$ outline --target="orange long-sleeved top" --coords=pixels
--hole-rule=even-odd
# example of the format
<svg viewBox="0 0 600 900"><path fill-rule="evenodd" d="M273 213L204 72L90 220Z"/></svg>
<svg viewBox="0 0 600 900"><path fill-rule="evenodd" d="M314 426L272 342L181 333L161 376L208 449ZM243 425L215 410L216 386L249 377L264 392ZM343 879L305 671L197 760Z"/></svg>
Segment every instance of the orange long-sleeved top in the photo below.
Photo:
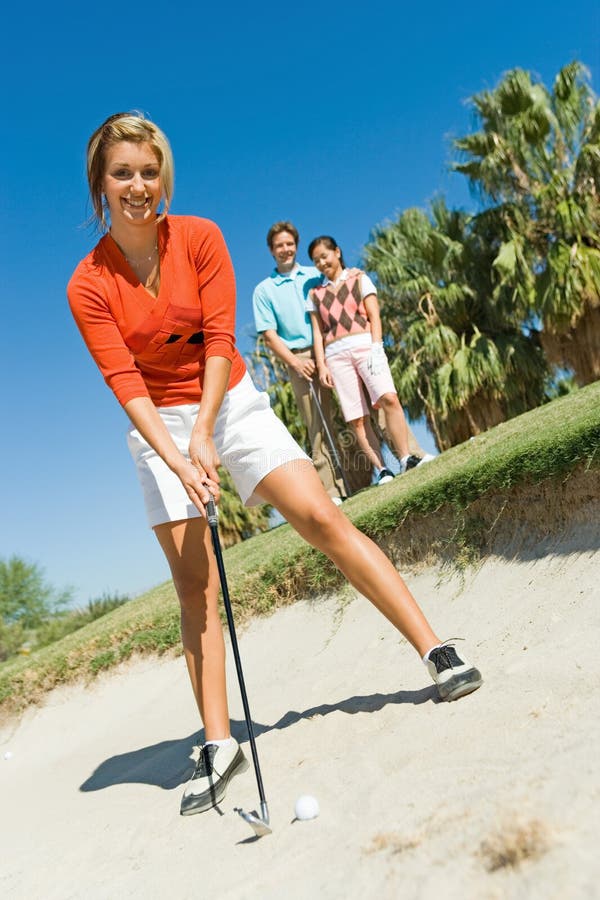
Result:
<svg viewBox="0 0 600 900"><path fill-rule="evenodd" d="M212 356L224 357L232 361L228 390L240 381L247 368L235 345L235 282L233 268L224 239L218 227L210 220L187 216L168 216L158 224L158 243L160 255L160 290L155 299L141 283L108 233L78 265L67 287L69 304L85 342L107 383L122 405L137 397L149 397L157 407L200 402L205 360Z"/></svg>

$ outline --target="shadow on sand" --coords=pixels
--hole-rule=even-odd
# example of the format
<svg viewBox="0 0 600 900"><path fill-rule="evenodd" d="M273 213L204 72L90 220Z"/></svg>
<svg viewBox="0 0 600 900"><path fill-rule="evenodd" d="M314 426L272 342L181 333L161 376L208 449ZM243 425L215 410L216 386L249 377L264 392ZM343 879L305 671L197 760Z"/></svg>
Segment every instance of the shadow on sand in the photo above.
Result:
<svg viewBox="0 0 600 900"><path fill-rule="evenodd" d="M125 783L137 783L153 785L168 790L175 788L185 783L191 775L194 767L192 752L194 745L203 740L203 731L193 733L183 738L169 740L114 756L102 762L80 787L81 792L90 792ZM439 702L435 685L415 691L403 691L387 694L378 693L364 696L355 696L330 704L323 704L301 711L289 711L271 726L253 722L255 737L270 731L285 729L303 720L338 712L350 714L377 712L389 704L408 704L417 705L427 702ZM244 721L232 720L231 729L233 736L240 742L247 740L247 729Z"/></svg>

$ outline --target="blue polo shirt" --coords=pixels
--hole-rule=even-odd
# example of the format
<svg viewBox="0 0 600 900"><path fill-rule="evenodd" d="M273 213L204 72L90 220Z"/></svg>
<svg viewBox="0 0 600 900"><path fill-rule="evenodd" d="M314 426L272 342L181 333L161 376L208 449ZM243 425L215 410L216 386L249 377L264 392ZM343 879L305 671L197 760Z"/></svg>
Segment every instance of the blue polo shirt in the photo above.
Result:
<svg viewBox="0 0 600 900"><path fill-rule="evenodd" d="M253 306L255 326L258 333L274 329L289 349L297 349L312 346L313 338L310 317L306 307L306 303L310 290L323 282L317 269L311 266L302 266L297 264L291 272L282 274L275 268L269 277L259 283L253 292Z"/></svg>

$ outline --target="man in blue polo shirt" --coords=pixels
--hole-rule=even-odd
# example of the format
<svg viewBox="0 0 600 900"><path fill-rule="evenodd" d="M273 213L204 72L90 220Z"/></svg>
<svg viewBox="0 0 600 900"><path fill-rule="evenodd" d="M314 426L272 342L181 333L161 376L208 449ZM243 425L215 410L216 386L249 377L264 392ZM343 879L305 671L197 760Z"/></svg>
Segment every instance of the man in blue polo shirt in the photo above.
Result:
<svg viewBox="0 0 600 900"><path fill-rule="evenodd" d="M312 329L306 303L309 291L322 280L317 269L311 266L301 266L296 261L299 233L291 222L282 221L274 224L267 233L267 243L276 265L271 275L258 284L252 296L256 331L263 336L267 347L286 365L298 407L307 428L312 449L312 458L322 483L334 502L339 504L344 495L343 484L336 472L319 413L312 399L310 388L311 382L318 397L329 431L333 434L334 428L331 418L331 396L329 391L321 387L314 362Z"/></svg>

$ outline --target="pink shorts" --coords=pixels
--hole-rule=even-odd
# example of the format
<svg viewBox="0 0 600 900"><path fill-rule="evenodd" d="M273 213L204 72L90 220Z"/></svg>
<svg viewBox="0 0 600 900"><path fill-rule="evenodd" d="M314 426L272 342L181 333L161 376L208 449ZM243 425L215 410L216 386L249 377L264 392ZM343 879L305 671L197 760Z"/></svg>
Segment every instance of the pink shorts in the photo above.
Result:
<svg viewBox="0 0 600 900"><path fill-rule="evenodd" d="M387 393L397 394L387 360L383 371L378 376L373 376L368 372L367 361L371 350L371 346L361 346L338 352L326 358L326 362L332 377L345 421L351 421L370 414L370 409L365 398L362 383L366 388L372 403L375 407L380 397Z"/></svg>

